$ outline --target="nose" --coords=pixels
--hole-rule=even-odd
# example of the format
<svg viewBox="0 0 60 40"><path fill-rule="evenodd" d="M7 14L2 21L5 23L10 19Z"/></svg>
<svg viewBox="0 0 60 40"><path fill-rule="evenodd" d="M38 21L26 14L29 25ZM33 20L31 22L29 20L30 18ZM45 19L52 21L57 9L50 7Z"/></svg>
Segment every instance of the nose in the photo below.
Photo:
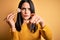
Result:
<svg viewBox="0 0 60 40"><path fill-rule="evenodd" d="M28 12L28 9L25 9L25 14L29 13Z"/></svg>

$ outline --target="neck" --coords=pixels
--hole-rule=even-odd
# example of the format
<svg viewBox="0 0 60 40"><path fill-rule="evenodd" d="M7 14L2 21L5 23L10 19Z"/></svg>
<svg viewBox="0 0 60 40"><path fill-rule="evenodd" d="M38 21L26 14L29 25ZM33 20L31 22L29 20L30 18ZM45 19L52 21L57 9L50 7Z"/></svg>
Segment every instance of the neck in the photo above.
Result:
<svg viewBox="0 0 60 40"><path fill-rule="evenodd" d="M24 23L29 23L29 20L23 20Z"/></svg>

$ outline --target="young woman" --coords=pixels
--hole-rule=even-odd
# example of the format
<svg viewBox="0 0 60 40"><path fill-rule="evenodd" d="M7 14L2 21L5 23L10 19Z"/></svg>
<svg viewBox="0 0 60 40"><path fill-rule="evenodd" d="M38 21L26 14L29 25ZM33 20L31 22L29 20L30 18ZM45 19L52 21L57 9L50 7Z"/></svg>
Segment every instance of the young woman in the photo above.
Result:
<svg viewBox="0 0 60 40"><path fill-rule="evenodd" d="M11 32L13 33L12 37L13 35L13 39L11 40L41 40L41 36L46 40L52 40L52 36L51 32L48 27L49 26L46 26L42 18L39 16L35 14L35 9L32 1L30 0L21 0L18 7L19 8L19 12L17 13L17 17L16 24L13 19L14 19L14 15L16 14L11 13L7 16L7 20L10 24L11 26Z"/></svg>

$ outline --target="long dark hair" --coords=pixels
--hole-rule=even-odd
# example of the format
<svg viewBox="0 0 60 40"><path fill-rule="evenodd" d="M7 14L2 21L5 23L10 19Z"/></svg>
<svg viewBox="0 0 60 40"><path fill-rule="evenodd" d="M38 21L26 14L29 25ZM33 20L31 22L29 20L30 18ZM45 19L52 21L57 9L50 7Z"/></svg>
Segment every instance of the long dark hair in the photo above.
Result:
<svg viewBox="0 0 60 40"><path fill-rule="evenodd" d="M21 12L18 12L17 15L17 19L15 25L17 31L20 31L21 30L21 26L23 23L23 19L21 15ZM30 9L31 13L35 13L35 10L33 2L30 0L21 0L18 7L19 8L21 9L22 5L24 2L28 2L30 6ZM33 29L35 33L36 30L36 27L35 26L37 25L33 24L32 23L31 27L29 27L32 32Z"/></svg>

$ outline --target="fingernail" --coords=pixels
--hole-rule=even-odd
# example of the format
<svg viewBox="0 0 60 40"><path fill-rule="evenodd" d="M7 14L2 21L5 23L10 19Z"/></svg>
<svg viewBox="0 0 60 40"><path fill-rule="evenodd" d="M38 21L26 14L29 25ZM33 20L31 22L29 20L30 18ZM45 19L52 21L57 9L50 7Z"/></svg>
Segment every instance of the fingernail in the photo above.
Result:
<svg viewBox="0 0 60 40"><path fill-rule="evenodd" d="M22 12L21 11L18 7L18 12Z"/></svg>
<svg viewBox="0 0 60 40"><path fill-rule="evenodd" d="M34 23L35 23L35 22L34 21Z"/></svg>

